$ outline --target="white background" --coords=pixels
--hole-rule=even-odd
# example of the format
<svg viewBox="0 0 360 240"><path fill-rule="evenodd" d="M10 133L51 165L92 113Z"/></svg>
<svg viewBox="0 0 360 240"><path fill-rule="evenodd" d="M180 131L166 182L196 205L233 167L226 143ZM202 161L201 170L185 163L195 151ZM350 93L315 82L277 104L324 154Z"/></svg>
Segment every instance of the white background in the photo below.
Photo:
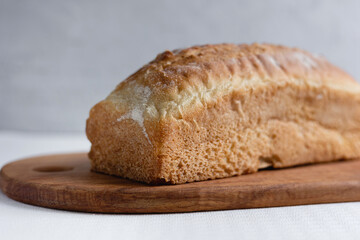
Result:
<svg viewBox="0 0 360 240"><path fill-rule="evenodd" d="M277 0L223 0L219 1L193 0L169 1L163 0L112 0L43 1L33 0L0 0L0 113L0 129L68 131L83 131L89 109L97 102L105 98L118 83L164 50L190 46L196 44L231 42L236 43L268 42L300 47L316 53L320 53L355 77L360 81L360 13L360 0L303 0L299 1Z"/></svg>
<svg viewBox="0 0 360 240"><path fill-rule="evenodd" d="M13 160L33 155L63 152L88 151L90 145L84 134L85 121L92 105L104 98L122 80L156 56L161 51L199 44L228 42L237 43L267 42L299 47L325 56L360 81L360 0L307 0L299 1L277 0L251 1L237 0L207 1L203 0L159 1L136 1L94 0L80 1L0 0L0 167ZM176 214L135 215L75 213L48 209L22 204L9 199L0 192L0 239L208 239L360 239L360 203L329 204L276 208Z"/></svg>

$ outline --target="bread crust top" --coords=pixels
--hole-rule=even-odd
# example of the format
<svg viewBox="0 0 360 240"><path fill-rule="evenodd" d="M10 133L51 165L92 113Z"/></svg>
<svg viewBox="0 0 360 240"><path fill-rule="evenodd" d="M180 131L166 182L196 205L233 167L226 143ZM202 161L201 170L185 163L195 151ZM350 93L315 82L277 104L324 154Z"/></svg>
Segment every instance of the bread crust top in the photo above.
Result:
<svg viewBox="0 0 360 240"><path fill-rule="evenodd" d="M352 93L360 93L360 87L353 78L337 67L328 62L324 57L311 54L303 50L276 45L255 43L250 45L221 44L196 46L185 49L164 52L160 54L152 61L144 66L118 85L106 100L115 104L118 111L126 114L136 109L138 110L129 114L140 119L137 115L142 114L146 118L181 117L186 111L197 106L204 106L218 99L235 91L245 91L256 88L265 84L273 84L282 85L291 83L299 85L337 89Z"/></svg>

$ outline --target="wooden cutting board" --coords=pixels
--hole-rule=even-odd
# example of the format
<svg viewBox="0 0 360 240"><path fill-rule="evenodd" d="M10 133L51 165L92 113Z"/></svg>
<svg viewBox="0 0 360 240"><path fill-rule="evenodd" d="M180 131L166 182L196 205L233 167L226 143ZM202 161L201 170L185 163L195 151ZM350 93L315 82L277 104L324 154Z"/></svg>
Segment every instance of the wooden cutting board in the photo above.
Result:
<svg viewBox="0 0 360 240"><path fill-rule="evenodd" d="M34 157L10 163L2 168L0 178L1 189L6 195L15 200L26 203L50 208L88 212L115 213L160 213L201 211L283 206L354 201L360 201L360 160L343 161L276 170L264 170L257 173L223 179L176 185L152 186L112 176L91 172L89 161L85 153Z"/></svg>

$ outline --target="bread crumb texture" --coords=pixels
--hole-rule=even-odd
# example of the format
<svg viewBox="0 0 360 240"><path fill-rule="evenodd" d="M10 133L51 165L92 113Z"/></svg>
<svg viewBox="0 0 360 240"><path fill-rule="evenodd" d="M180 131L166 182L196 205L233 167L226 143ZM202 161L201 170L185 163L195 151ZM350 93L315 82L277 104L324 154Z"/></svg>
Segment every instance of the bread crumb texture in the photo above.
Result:
<svg viewBox="0 0 360 240"><path fill-rule="evenodd" d="M94 171L105 173L152 184L175 184L227 177L255 172L262 168L269 167L279 168L305 164L355 158L360 156L360 86L354 79L322 57L313 55L300 49L268 44L237 45L229 44L197 46L180 50L166 51L119 84L111 94L92 108L87 122L86 133L92 144L89 156Z"/></svg>

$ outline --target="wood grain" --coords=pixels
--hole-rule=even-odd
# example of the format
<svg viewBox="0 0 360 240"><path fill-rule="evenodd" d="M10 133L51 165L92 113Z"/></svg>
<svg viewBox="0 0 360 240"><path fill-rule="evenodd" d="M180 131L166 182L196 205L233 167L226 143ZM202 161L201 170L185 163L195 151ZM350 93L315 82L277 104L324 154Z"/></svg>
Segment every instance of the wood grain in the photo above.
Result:
<svg viewBox="0 0 360 240"><path fill-rule="evenodd" d="M84 152L77 154L69 154L45 156L30 158L10 163L2 168L0 176L1 189L6 195L15 200L26 203L50 208L88 212L115 213L159 213L182 212L251 208L283 206L324 203L360 201L360 160L343 161L277 170L266 170L253 174L223 179L176 185L152 186L116 177L91 172L88 158Z"/></svg>

